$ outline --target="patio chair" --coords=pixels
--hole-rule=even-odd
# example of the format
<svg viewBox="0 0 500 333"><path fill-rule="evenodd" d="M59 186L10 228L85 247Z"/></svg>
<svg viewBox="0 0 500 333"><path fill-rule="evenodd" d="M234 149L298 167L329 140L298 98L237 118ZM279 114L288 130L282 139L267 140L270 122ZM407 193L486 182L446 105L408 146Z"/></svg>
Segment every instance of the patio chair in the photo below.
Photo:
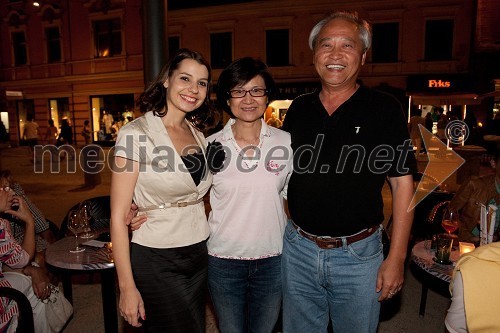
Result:
<svg viewBox="0 0 500 333"><path fill-rule="evenodd" d="M0 297L8 298L14 300L17 304L19 310L19 314L17 332L34 333L34 322L32 308L30 303L26 296L20 291L16 289L9 287L0 287Z"/></svg>

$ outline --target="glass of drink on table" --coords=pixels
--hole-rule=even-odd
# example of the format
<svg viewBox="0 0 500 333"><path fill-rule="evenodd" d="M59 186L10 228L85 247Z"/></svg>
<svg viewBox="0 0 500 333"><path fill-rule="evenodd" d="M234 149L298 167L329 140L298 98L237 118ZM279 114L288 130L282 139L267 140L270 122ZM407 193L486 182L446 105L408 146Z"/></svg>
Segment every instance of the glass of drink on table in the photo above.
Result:
<svg viewBox="0 0 500 333"><path fill-rule="evenodd" d="M458 211L448 209L444 212L441 225L447 231L448 235L452 235L450 234L454 232L459 228L459 215Z"/></svg>

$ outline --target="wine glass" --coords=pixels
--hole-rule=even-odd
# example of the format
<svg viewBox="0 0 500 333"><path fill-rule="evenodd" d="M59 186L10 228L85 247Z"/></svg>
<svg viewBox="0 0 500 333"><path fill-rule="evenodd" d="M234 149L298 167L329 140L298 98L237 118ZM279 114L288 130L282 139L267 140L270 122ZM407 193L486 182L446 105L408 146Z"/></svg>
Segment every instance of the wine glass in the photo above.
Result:
<svg viewBox="0 0 500 333"><path fill-rule="evenodd" d="M452 232L456 231L459 227L459 213L456 211L450 209L446 209L443 215L441 226L447 231L449 236L450 236Z"/></svg>
<svg viewBox="0 0 500 333"><path fill-rule="evenodd" d="M80 218L78 210L73 210L69 212L68 223L68 228L75 236L75 240L76 246L75 248L70 250L71 253L76 253L84 251L85 249L84 247L80 247L78 243L78 233L82 232L84 228L84 224L82 220Z"/></svg>
<svg viewBox="0 0 500 333"><path fill-rule="evenodd" d="M80 219L81 219L84 226L83 232L84 230L84 233L79 237L86 239L94 237L94 233L91 230L89 222L90 220L88 212L88 204L84 201L80 206L78 212Z"/></svg>

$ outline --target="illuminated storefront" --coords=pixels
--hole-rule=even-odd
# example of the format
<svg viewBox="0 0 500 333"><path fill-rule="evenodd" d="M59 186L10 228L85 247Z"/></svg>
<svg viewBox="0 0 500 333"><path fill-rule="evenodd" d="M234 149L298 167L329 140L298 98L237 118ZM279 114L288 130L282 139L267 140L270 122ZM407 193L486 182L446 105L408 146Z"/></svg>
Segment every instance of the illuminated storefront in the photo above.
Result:
<svg viewBox="0 0 500 333"><path fill-rule="evenodd" d="M474 85L472 80L469 76L454 75L436 74L434 75L427 75L409 76L407 86L407 95L409 99L409 108L416 106L423 111L423 116L428 112L433 112L437 109L442 109L445 114L452 112L461 120L465 119L468 105L478 105L482 102L478 94L473 90Z"/></svg>

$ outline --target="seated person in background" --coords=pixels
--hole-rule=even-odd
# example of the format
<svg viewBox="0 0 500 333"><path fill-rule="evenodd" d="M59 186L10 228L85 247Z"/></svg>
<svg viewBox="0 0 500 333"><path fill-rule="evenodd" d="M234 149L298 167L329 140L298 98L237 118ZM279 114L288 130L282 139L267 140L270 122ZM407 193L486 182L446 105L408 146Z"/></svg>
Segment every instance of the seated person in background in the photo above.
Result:
<svg viewBox="0 0 500 333"><path fill-rule="evenodd" d="M25 203L27 208L35 222L35 240L36 248L35 257L33 261L37 266L31 266L26 268L23 273L31 277L33 284L33 288L38 298L45 299L45 294L43 288L49 283L51 279L54 284L58 284L54 277L50 276L45 264L45 258L44 256L45 250L49 244L55 241L55 237L49 228L49 224L41 212L29 199L19 184L13 181L10 171L3 169L0 173L0 187L8 187L13 191L15 204L21 198ZM25 224L13 215L9 214L1 213L0 217L8 221L14 238L18 244L22 244L24 239L25 231Z"/></svg>
<svg viewBox="0 0 500 333"><path fill-rule="evenodd" d="M277 128L281 128L282 124L282 121L277 117L276 112L272 112L271 114L271 118L268 119L266 123L268 125Z"/></svg>
<svg viewBox="0 0 500 333"><path fill-rule="evenodd" d="M457 263L450 286L450 292L452 295L452 302L447 314L445 321L446 328L450 333L483 332L500 332L500 318L497 311L500 307L500 273L500 243L496 242L478 247L473 251L462 256Z"/></svg>
<svg viewBox="0 0 500 333"><path fill-rule="evenodd" d="M24 293L30 302L32 307L36 332L50 332L47 323L45 309L46 304L34 294L30 277L15 271L5 272L5 269L27 269L35 254L35 222L27 207L26 203L21 199L15 197L13 191L8 187L2 186L0 189L0 212L13 215L25 224L23 242L20 244L16 242L12 235L10 225L7 220L0 218L0 286L12 287ZM6 298L0 298L0 332L14 332L17 326L18 310L14 302ZM49 297L51 291L50 284L46 283L43 289L43 298ZM18 210L12 210L13 203L19 205Z"/></svg>
<svg viewBox="0 0 500 333"><path fill-rule="evenodd" d="M481 204L485 205L494 204L500 208L500 153L495 158L495 174L491 174L480 177L472 177L461 186L449 204L449 208L460 212L460 218L461 224L459 230L459 241L476 242L479 240L479 228ZM500 210L497 210L495 228L495 234L498 233L498 228L500 217Z"/></svg>
<svg viewBox="0 0 500 333"><path fill-rule="evenodd" d="M10 170L0 170L0 186L9 186L14 192L16 196L23 198L35 221L36 252L44 251L50 243L55 242L55 237L50 229L49 223L45 218L43 214L40 210L28 197L19 183L13 180ZM9 219L15 239L20 243L22 242L24 233L24 224L19 222L17 219Z"/></svg>

